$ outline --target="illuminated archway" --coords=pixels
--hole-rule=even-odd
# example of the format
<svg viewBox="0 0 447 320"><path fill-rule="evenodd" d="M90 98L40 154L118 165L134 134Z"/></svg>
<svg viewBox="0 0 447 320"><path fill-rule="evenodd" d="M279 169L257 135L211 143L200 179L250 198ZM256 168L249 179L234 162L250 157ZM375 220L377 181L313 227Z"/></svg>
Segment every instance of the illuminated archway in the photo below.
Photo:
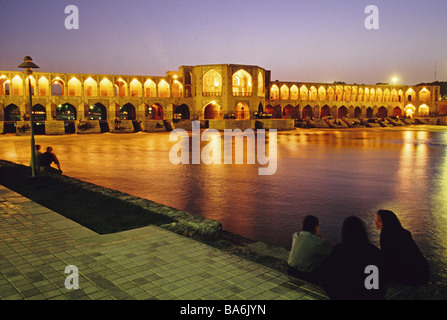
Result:
<svg viewBox="0 0 447 320"><path fill-rule="evenodd" d="M44 77L40 77L38 81L39 93L40 96L48 96L49 94L49 80Z"/></svg>
<svg viewBox="0 0 447 320"><path fill-rule="evenodd" d="M393 110L393 116L396 117L402 117L403 113L402 109L399 107L395 107Z"/></svg>
<svg viewBox="0 0 447 320"><path fill-rule="evenodd" d="M325 101L326 99L326 91L324 87L320 87L319 90L319 100L321 101Z"/></svg>
<svg viewBox="0 0 447 320"><path fill-rule="evenodd" d="M296 85L292 85L292 87L290 89L290 100L298 100L299 98L299 90L297 86Z"/></svg>
<svg viewBox="0 0 447 320"><path fill-rule="evenodd" d="M309 100L314 101L318 100L317 99L317 89L313 86L312 86L309 91Z"/></svg>
<svg viewBox="0 0 447 320"><path fill-rule="evenodd" d="M261 71L259 71L258 76L258 96L264 96L265 86L264 79L263 75Z"/></svg>
<svg viewBox="0 0 447 320"><path fill-rule="evenodd" d="M419 92L419 101L422 103L426 103L430 101L430 91L425 88Z"/></svg>
<svg viewBox="0 0 447 320"><path fill-rule="evenodd" d="M97 90L98 92L97 83L97 82L91 78L89 78L84 81L84 95L88 97L92 96L96 96L98 95Z"/></svg>
<svg viewBox="0 0 447 320"><path fill-rule="evenodd" d="M352 91L350 87L345 87L343 100L346 101L350 101L351 99L351 97Z"/></svg>
<svg viewBox="0 0 447 320"><path fill-rule="evenodd" d="M329 106L326 105L322 107L320 112L321 114L321 118L329 117L331 115L331 111Z"/></svg>
<svg viewBox="0 0 447 320"><path fill-rule="evenodd" d="M119 80L115 82L115 87L114 85L115 90L114 94L118 97L126 97L128 88L127 87L127 82L126 82L122 79L117 79Z"/></svg>
<svg viewBox="0 0 447 320"><path fill-rule="evenodd" d="M376 97L375 101L378 102L382 102L383 93L382 89L378 88L376 92Z"/></svg>
<svg viewBox="0 0 447 320"><path fill-rule="evenodd" d="M308 100L309 96L308 95L308 91L307 87L303 85L300 89L300 100Z"/></svg>
<svg viewBox="0 0 447 320"><path fill-rule="evenodd" d="M390 102L391 100L391 93L389 89L385 89L384 94L384 100L382 101L386 102Z"/></svg>
<svg viewBox="0 0 447 320"><path fill-rule="evenodd" d="M131 98L132 97L142 97L143 95L143 88L141 82L135 79L133 79L130 83L129 88Z"/></svg>
<svg viewBox="0 0 447 320"><path fill-rule="evenodd" d="M101 103L97 103L89 107L88 118L91 120L107 120L107 111L106 107L102 104Z"/></svg>
<svg viewBox="0 0 447 320"><path fill-rule="evenodd" d="M273 100L278 100L279 98L279 89L277 85L273 85L270 90L270 99Z"/></svg>
<svg viewBox="0 0 447 320"><path fill-rule="evenodd" d="M45 121L46 119L46 111L45 107L40 104L37 104L33 106L33 117L35 121Z"/></svg>
<svg viewBox="0 0 447 320"><path fill-rule="evenodd" d="M388 117L388 110L384 107L383 106L378 109L378 118L383 118L383 119Z"/></svg>
<svg viewBox="0 0 447 320"><path fill-rule="evenodd" d="M372 102L376 101L375 100L376 92L374 88L373 88L371 89L370 90L370 96L369 100Z"/></svg>
<svg viewBox="0 0 447 320"><path fill-rule="evenodd" d="M240 102L240 103L237 104L235 110L235 115L237 120L243 120L250 119L250 113L249 106L245 103Z"/></svg>
<svg viewBox="0 0 447 320"><path fill-rule="evenodd" d="M289 89L287 85L283 85L280 90L281 94L281 100L289 100Z"/></svg>
<svg viewBox="0 0 447 320"><path fill-rule="evenodd" d="M430 108L426 105L424 104L419 107L418 114L421 117L428 117L430 113Z"/></svg>
<svg viewBox="0 0 447 320"><path fill-rule="evenodd" d="M119 111L120 111L119 118L123 120L135 120L136 118L136 110L134 106L130 103L128 103L121 107Z"/></svg>
<svg viewBox="0 0 447 320"><path fill-rule="evenodd" d="M185 104L183 104L179 106L175 106L174 111L175 116L176 114L177 119L190 119L190 112L189 107Z"/></svg>
<svg viewBox="0 0 447 320"><path fill-rule="evenodd" d="M266 108L265 109L264 113L267 114L274 115L275 110L273 106L269 105L268 105L264 107Z"/></svg>
<svg viewBox="0 0 447 320"><path fill-rule="evenodd" d="M359 88L358 91L357 101L363 101L364 95L363 97L364 93L364 89L363 88Z"/></svg>
<svg viewBox="0 0 447 320"><path fill-rule="evenodd" d="M148 119L155 120L163 120L163 109L161 105L157 103L150 106L146 109L146 116Z"/></svg>
<svg viewBox="0 0 447 320"><path fill-rule="evenodd" d="M222 93L222 77L220 73L213 69L210 70L204 74L203 79L203 95L206 96L220 96Z"/></svg>
<svg viewBox="0 0 447 320"><path fill-rule="evenodd" d="M80 81L76 78L72 78L67 82L68 90L68 96L81 96L82 94L82 85Z"/></svg>
<svg viewBox="0 0 447 320"><path fill-rule="evenodd" d="M16 95L15 96L19 95L23 95L23 81L21 77L17 76L14 76L11 82L12 91L12 95Z"/></svg>
<svg viewBox="0 0 447 320"><path fill-rule="evenodd" d="M63 96L65 93L65 85L64 83L60 78L56 77L51 83L51 95L54 96Z"/></svg>
<svg viewBox="0 0 447 320"><path fill-rule="evenodd" d="M405 96L406 101L411 102L415 102L416 94L416 92L411 88L406 91Z"/></svg>
<svg viewBox="0 0 447 320"><path fill-rule="evenodd" d="M334 88L333 87L329 87L327 90L327 99L328 101L332 101L334 100L335 92Z"/></svg>
<svg viewBox="0 0 447 320"><path fill-rule="evenodd" d="M296 118L296 109L291 105L287 105L283 110L283 116L286 118Z"/></svg>
<svg viewBox="0 0 447 320"><path fill-rule="evenodd" d="M370 92L369 88L365 88L364 91L364 95L363 95L365 103L366 101L367 103L370 99Z"/></svg>
<svg viewBox="0 0 447 320"><path fill-rule="evenodd" d="M158 89L159 97L162 98L166 98L170 97L170 87L168 83L164 80L161 80L158 85Z"/></svg>
<svg viewBox="0 0 447 320"><path fill-rule="evenodd" d="M77 118L77 113L76 108L72 105L68 103L64 103L66 104L59 105L56 109L56 119L59 120L76 120Z"/></svg>
<svg viewBox="0 0 447 320"><path fill-rule="evenodd" d="M411 105L407 105L404 110L406 117L411 118L413 118L415 114L416 109L413 105L409 104Z"/></svg>
<svg viewBox="0 0 447 320"><path fill-rule="evenodd" d="M156 97L157 95L156 85L155 82L150 79L148 79L144 84L144 89L145 97Z"/></svg>
<svg viewBox="0 0 447 320"><path fill-rule="evenodd" d="M217 103L213 102L211 102L205 107L203 113L203 117L205 120L220 119L222 118L222 109Z"/></svg>
<svg viewBox="0 0 447 320"><path fill-rule="evenodd" d="M100 96L105 97L110 97L114 96L114 94L113 85L111 81L106 78L104 78L100 83L99 88L100 86Z"/></svg>
<svg viewBox="0 0 447 320"><path fill-rule="evenodd" d="M313 116L313 111L311 106L308 105L303 108L302 113L303 118L312 118Z"/></svg>
<svg viewBox="0 0 447 320"><path fill-rule="evenodd" d="M358 89L355 85L353 88L352 86L351 101L357 101L358 97Z"/></svg>
<svg viewBox="0 0 447 320"><path fill-rule="evenodd" d="M339 108L338 111L337 116L338 114L338 118L346 118L348 114L348 109L344 106L343 106Z"/></svg>
<svg viewBox="0 0 447 320"><path fill-rule="evenodd" d="M21 115L19 107L13 104L11 104L4 108L4 117L5 121L20 121L21 119Z"/></svg>
<svg viewBox="0 0 447 320"><path fill-rule="evenodd" d="M399 100L399 98L397 90L393 89L391 92L391 102L398 102Z"/></svg>
<svg viewBox="0 0 447 320"><path fill-rule="evenodd" d="M336 97L336 101L342 101L343 99L343 90L341 86L336 86L335 93Z"/></svg>
<svg viewBox="0 0 447 320"><path fill-rule="evenodd" d="M183 85L177 80L176 79L173 83L172 88L172 96L175 97L179 98L183 96Z"/></svg>
<svg viewBox="0 0 447 320"><path fill-rule="evenodd" d="M9 95L10 93L9 87L10 81L6 76L1 76L0 79L0 95Z"/></svg>
<svg viewBox="0 0 447 320"><path fill-rule="evenodd" d="M234 74L232 78L232 91L234 96L250 96L252 93L252 78L250 74L246 71L242 69L241 69Z"/></svg>

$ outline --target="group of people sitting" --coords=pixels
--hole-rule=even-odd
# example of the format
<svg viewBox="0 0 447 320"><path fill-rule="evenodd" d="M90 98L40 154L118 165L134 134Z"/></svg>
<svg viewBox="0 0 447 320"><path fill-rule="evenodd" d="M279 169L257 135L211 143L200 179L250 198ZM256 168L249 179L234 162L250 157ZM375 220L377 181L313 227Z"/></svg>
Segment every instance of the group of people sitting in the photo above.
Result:
<svg viewBox="0 0 447 320"><path fill-rule="evenodd" d="M293 234L293 241L288 261L289 269L289 274L296 277L323 287L329 297L334 300L361 300L384 299L388 284L415 285L421 285L429 282L429 265L408 230L403 228L398 218L391 210L379 210L376 215L375 225L380 232L380 249L370 243L364 223L361 219L355 216L348 217L344 220L341 232L342 239L341 243L333 246L321 235L319 219L314 216L306 216L303 221L302 231ZM377 282L376 287L372 288L367 285L370 265L376 270Z"/></svg>
<svg viewBox="0 0 447 320"><path fill-rule="evenodd" d="M39 150L41 150L41 145L36 145L35 148L35 160L36 168L37 172L45 172L50 170L52 163L54 163L57 167L60 173L62 173L59 160L54 152L52 147L47 147L46 152L43 153Z"/></svg>

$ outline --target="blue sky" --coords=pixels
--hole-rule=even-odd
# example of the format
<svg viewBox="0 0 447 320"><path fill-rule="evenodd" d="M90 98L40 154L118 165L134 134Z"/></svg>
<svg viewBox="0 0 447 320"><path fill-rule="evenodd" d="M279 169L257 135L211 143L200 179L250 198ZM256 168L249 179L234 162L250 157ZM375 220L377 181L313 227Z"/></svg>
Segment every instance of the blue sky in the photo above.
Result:
<svg viewBox="0 0 447 320"><path fill-rule="evenodd" d="M365 83L388 82L396 75L402 84L413 84L434 80L435 64L437 60L437 80L447 80L447 38L443 33L447 28L447 0L416 1L412 0L369 0L311 1L289 0L270 1L258 0L188 0L42 0L38 1L12 0L0 0L0 70L16 70L24 55L30 55L40 67L40 71L57 72L150 75L164 75L166 71L177 70L180 65L227 63L258 65L272 71L272 80ZM80 30L67 30L63 24L67 16L64 12L66 5L76 5L79 10ZM368 15L364 13L366 7L372 4L379 8L379 30L367 30L363 25Z"/></svg>

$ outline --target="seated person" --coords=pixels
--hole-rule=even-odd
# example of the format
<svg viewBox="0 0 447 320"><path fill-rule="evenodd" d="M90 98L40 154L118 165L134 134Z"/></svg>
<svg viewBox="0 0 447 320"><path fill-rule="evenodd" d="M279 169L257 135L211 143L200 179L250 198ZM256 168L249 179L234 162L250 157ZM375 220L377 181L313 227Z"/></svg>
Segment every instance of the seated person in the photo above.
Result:
<svg viewBox="0 0 447 320"><path fill-rule="evenodd" d="M380 250L375 246L369 242L368 235L363 221L355 216L352 216L345 219L342 228L342 242L336 245L330 255L321 264L320 273L322 284L328 296L334 300L381 300L385 298L386 288L383 277L383 261ZM374 267L376 270L375 286L371 288L365 284L373 279L368 272L369 267Z"/></svg>
<svg viewBox="0 0 447 320"><path fill-rule="evenodd" d="M384 258L385 268L385 274L387 281L394 283L406 285L419 285L426 284L430 278L430 268L428 263L409 231L403 228L397 216L392 211L386 210L378 210L376 217L376 227L381 231L380 240L381 251Z"/></svg>
<svg viewBox="0 0 447 320"><path fill-rule="evenodd" d="M320 233L319 219L314 216L309 215L304 218L303 222L302 231L294 233L293 236L292 247L288 259L289 271L289 275L291 275L309 282L316 283L318 282L318 268L322 260L330 254L332 250L332 246L328 241L324 239Z"/></svg>
<svg viewBox="0 0 447 320"><path fill-rule="evenodd" d="M61 167L58 159L54 153L52 147L47 147L47 151L41 155L40 160L41 171L47 171L51 168L51 164L54 162L57 166L58 170L62 173Z"/></svg>

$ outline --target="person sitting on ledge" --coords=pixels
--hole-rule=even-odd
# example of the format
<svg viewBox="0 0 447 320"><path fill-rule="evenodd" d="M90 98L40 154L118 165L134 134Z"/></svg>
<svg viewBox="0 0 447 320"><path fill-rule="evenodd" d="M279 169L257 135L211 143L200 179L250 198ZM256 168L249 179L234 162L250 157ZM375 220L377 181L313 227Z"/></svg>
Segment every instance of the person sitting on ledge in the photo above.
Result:
<svg viewBox="0 0 447 320"><path fill-rule="evenodd" d="M320 227L319 220L316 216L309 215L304 218L301 232L297 232L293 234L292 243L292 247L289 255L288 262L289 267L288 271L289 275L293 276L312 283L317 284L319 280L318 269L321 261L329 255L332 250L332 245L320 234Z"/></svg>
<svg viewBox="0 0 447 320"><path fill-rule="evenodd" d="M41 171L45 172L49 171L53 162L56 164L58 169L60 173L62 173L61 166L60 168L60 163L57 157L54 153L52 147L47 147L47 151L40 156L40 161Z"/></svg>
<svg viewBox="0 0 447 320"><path fill-rule="evenodd" d="M380 250L375 246L369 242L368 235L364 224L362 220L355 216L351 216L344 220L342 228L342 242L336 245L329 257L322 261L321 266L320 273L322 284L328 296L333 300L384 300L386 292L386 285L382 276L383 272L383 259ZM371 283L374 285L370 288Z"/></svg>
<svg viewBox="0 0 447 320"><path fill-rule="evenodd" d="M428 263L413 239L411 233L407 230L403 228L398 218L392 211L386 210L379 210L376 215L376 228L381 231L380 238L380 248L384 258L386 280L392 283L407 285L422 285L429 281L430 272Z"/></svg>

